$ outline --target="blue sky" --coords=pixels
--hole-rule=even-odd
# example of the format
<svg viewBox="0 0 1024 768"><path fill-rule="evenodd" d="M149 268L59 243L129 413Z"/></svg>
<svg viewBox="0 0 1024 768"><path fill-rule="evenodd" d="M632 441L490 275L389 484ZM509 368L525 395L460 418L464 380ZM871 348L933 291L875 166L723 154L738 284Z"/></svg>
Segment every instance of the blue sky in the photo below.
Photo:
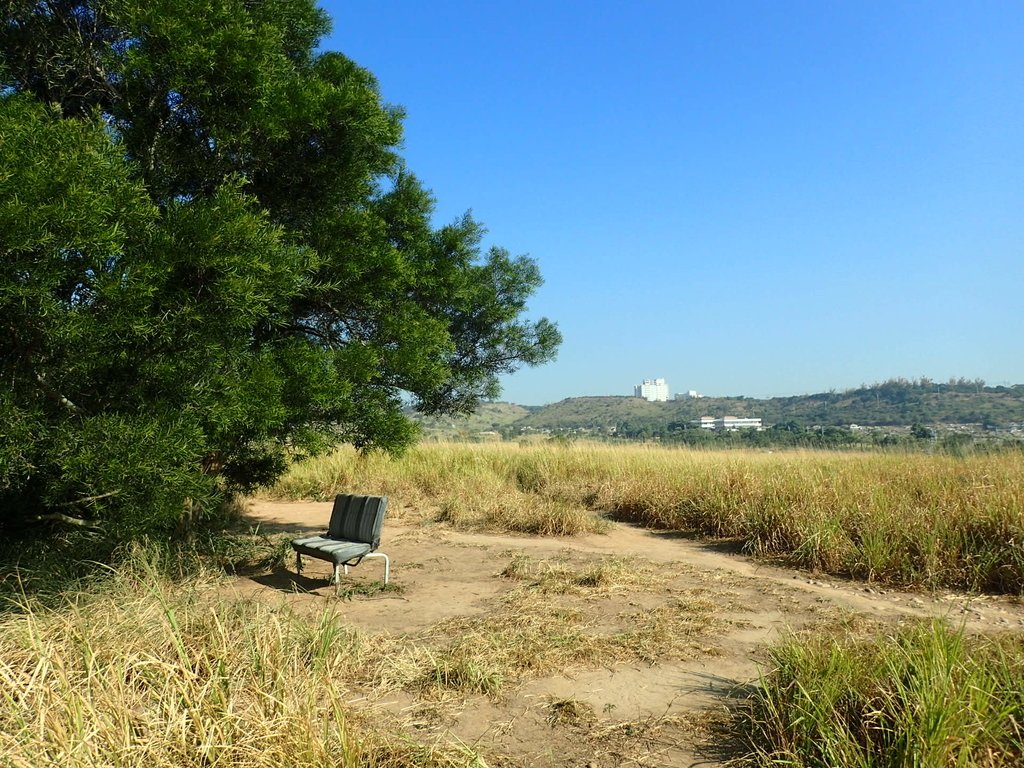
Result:
<svg viewBox="0 0 1024 768"><path fill-rule="evenodd" d="M558 361L505 378L503 400L536 405L580 395L628 394L643 378L666 377L672 390L763 397L845 389L894 377L980 377L991 383L1024 383L1024 4L1017 2L606 2L357 1L324 3L335 24L323 48L342 51L377 75L384 99L407 109L404 157L438 199L438 225L469 211L489 228L488 242L537 259L545 279L529 311L556 321L565 337Z"/></svg>

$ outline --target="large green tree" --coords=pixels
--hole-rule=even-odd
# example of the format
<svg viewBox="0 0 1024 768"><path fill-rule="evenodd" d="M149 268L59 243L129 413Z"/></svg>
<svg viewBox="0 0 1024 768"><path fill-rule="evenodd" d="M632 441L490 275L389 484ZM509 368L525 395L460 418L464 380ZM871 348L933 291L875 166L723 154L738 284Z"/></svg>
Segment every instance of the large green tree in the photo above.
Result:
<svg viewBox="0 0 1024 768"><path fill-rule="evenodd" d="M541 281L534 261L482 246L483 229L469 216L436 230L431 224L434 201L399 156L402 112L382 102L374 77L341 54L317 50L329 20L310 0L6 0L0 38L0 527L50 520L101 526L114 537L176 525L184 508L209 508L221 494L271 481L282 471L288 452L316 452L340 438L366 448L400 449L415 437L402 403L429 413L461 412L496 394L498 375L552 359L561 337L552 323L524 320L525 301Z"/></svg>

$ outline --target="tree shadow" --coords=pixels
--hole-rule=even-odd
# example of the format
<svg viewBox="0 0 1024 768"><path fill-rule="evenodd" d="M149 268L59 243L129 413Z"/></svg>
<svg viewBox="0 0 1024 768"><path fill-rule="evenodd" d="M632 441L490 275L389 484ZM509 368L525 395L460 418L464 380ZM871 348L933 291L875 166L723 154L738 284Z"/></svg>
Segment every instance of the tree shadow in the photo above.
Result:
<svg viewBox="0 0 1024 768"><path fill-rule="evenodd" d="M689 671L687 675L701 682L689 687L681 688L688 693L706 692L720 699L727 700L744 700L757 690L756 681L740 682L734 679L707 672Z"/></svg>
<svg viewBox="0 0 1024 768"><path fill-rule="evenodd" d="M239 518L240 525L256 530L268 535L283 533L295 534L297 536L305 534L319 534L327 530L329 520L325 519L321 524L306 524L275 518L255 517L244 512Z"/></svg>
<svg viewBox="0 0 1024 768"><path fill-rule="evenodd" d="M282 592L291 594L296 592L309 593L329 587L333 589L329 582L330 576L308 576L298 573L283 566L278 565L269 572L264 571L238 574L260 585Z"/></svg>
<svg viewBox="0 0 1024 768"><path fill-rule="evenodd" d="M744 549L746 542L741 538L736 537L730 538L716 538L690 531L682 531L651 529L646 529L651 535L668 540L682 540L696 543L707 551L722 554L746 556Z"/></svg>
<svg viewBox="0 0 1024 768"><path fill-rule="evenodd" d="M713 553L746 556L744 549L746 542L742 537L716 537L694 530L683 530L651 527L640 524L633 520L613 514L607 514L605 519L642 531L660 539L692 542Z"/></svg>
<svg viewBox="0 0 1024 768"><path fill-rule="evenodd" d="M741 682L708 673L694 673L694 676L707 681L707 686L699 689L712 693L720 702L720 706L708 712L704 725L704 734L694 742L694 751L704 760L692 763L691 768L705 764L739 766L752 765L753 745L753 716L755 696L758 689L757 681Z"/></svg>
<svg viewBox="0 0 1024 768"><path fill-rule="evenodd" d="M268 571L264 570L243 575L249 580L262 586L287 594L301 593L308 594L316 593L321 594L323 590L342 599L351 599L355 598L368 599L393 596L404 591L402 586L393 582L386 585L379 580L365 578L356 580L344 578L339 588L331 584L329 574L308 576L297 573L281 564Z"/></svg>

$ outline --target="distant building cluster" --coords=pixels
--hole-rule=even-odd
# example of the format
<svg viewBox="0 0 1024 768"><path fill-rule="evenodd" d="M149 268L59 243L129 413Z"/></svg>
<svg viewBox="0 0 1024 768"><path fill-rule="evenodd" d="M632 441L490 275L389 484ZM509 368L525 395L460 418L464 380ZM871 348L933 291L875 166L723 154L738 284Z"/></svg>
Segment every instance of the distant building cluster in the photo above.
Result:
<svg viewBox="0 0 1024 768"><path fill-rule="evenodd" d="M728 416L716 418L709 416L704 416L699 419L693 421L692 424L703 429L722 431L733 431L741 429L762 429L762 419L758 417L742 417Z"/></svg>
<svg viewBox="0 0 1024 768"><path fill-rule="evenodd" d="M638 398L642 398L652 402L667 402L669 399L669 388L665 378L656 378L654 379L645 379L641 384L634 386L634 396ZM697 399L705 396L696 390L689 390L685 393L676 393L673 400Z"/></svg>
<svg viewBox="0 0 1024 768"><path fill-rule="evenodd" d="M674 400L698 399L704 397L703 394L695 390L689 390L685 393L676 393Z"/></svg>
<svg viewBox="0 0 1024 768"><path fill-rule="evenodd" d="M645 399L651 402L667 402L669 398L669 387L664 378L657 378L655 379L645 379L643 383L634 387L634 396Z"/></svg>
<svg viewBox="0 0 1024 768"><path fill-rule="evenodd" d="M718 431L735 431L743 429L754 429L759 431L763 429L762 419L758 417L744 417L728 416L720 417L704 416L691 422L692 425L704 429ZM663 377L653 379L645 379L641 384L634 386L634 397L646 399L651 402L667 402L669 398L669 390L667 382ZM690 390L686 393L677 393L673 399L680 400L704 398L702 394L695 390Z"/></svg>

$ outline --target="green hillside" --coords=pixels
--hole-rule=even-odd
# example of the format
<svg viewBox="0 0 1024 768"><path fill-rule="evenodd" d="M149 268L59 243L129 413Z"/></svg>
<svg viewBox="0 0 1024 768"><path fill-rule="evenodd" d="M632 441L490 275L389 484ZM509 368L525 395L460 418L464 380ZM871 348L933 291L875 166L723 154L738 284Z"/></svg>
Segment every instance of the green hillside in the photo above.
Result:
<svg viewBox="0 0 1024 768"><path fill-rule="evenodd" d="M569 398L546 406L527 408L507 403L487 403L471 416L460 419L421 419L427 436L470 437L483 432L498 432L507 438L530 433L587 432L625 436L655 435L685 429L692 421L703 416L761 417L765 426L786 425L793 428L862 426L884 428L908 428L912 425L937 426L973 425L1001 429L1024 423L1024 385L989 387L980 381L960 379L942 383L898 379L846 391L766 399L739 397L708 397L656 403L627 396L600 396Z"/></svg>
<svg viewBox="0 0 1024 768"><path fill-rule="evenodd" d="M481 403L474 413L460 417L447 416L435 417L420 416L413 413L409 414L419 422L424 436L428 439L470 439L479 438L482 433L497 432L514 424L529 416L533 408L502 402Z"/></svg>

